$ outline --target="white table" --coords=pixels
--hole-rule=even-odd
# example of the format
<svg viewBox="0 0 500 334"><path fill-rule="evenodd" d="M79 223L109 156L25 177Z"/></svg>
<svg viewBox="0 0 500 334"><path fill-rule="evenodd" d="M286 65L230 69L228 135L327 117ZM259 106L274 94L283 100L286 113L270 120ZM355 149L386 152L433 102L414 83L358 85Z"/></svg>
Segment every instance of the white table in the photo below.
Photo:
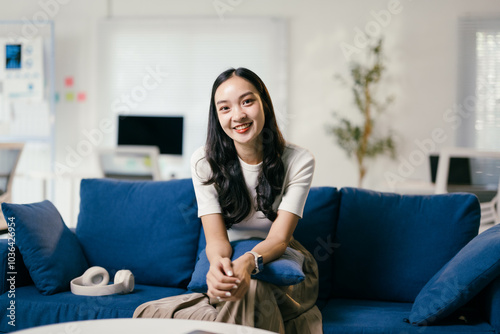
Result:
<svg viewBox="0 0 500 334"><path fill-rule="evenodd" d="M215 322L190 320L170 319L101 319L99 320L76 321L36 327L15 332L22 334L100 334L106 333L135 334L139 333L156 334L250 334L270 334L274 332L237 325Z"/></svg>

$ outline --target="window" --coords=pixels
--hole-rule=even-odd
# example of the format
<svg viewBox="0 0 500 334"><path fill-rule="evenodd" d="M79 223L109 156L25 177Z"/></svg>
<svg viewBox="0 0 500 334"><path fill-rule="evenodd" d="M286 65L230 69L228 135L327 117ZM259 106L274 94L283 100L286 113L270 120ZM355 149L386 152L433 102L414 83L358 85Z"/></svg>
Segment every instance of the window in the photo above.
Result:
<svg viewBox="0 0 500 334"><path fill-rule="evenodd" d="M476 140L476 147L487 149L500 149L500 19L498 29L492 30L479 29L476 33L476 72L476 94L477 98L476 103L476 116L475 120ZM485 82L485 89L481 89L482 85L481 82Z"/></svg>
<svg viewBox="0 0 500 334"><path fill-rule="evenodd" d="M478 18L468 17L460 20L459 27L460 48L459 53L459 88L458 101L461 126L458 130L458 146L468 147L488 151L500 151L500 18ZM500 160L495 158L471 158L472 184L477 185L491 185L495 190L498 183L498 177L500 169Z"/></svg>
<svg viewBox="0 0 500 334"><path fill-rule="evenodd" d="M486 150L500 150L500 18L495 19L473 18L465 18L460 20L459 83L458 103L461 109L461 127L459 131L458 142L459 146L469 147Z"/></svg>

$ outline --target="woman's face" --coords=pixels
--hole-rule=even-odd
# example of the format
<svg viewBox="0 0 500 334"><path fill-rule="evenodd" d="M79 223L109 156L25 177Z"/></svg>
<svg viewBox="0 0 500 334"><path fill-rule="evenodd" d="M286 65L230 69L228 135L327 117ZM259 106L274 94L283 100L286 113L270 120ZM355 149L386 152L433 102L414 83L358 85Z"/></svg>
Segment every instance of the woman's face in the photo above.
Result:
<svg viewBox="0 0 500 334"><path fill-rule="evenodd" d="M248 81L238 76L232 76L218 87L215 93L214 99L219 121L224 131L234 142L236 149L247 148L257 148L261 143L260 134L264 126L265 120L265 115L261 99L255 87Z"/></svg>

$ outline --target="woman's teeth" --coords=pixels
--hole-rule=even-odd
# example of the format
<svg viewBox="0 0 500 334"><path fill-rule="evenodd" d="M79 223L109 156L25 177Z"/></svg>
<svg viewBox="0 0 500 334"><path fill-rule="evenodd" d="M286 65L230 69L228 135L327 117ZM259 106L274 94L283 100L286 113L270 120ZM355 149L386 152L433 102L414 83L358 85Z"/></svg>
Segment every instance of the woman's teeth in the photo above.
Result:
<svg viewBox="0 0 500 334"><path fill-rule="evenodd" d="M241 133L245 133L249 129L252 124L252 122L248 123L245 124L239 125L233 128L236 130L236 132Z"/></svg>
<svg viewBox="0 0 500 334"><path fill-rule="evenodd" d="M240 125L235 127L236 130L241 130L247 128L251 125L251 123L247 123L247 124Z"/></svg>

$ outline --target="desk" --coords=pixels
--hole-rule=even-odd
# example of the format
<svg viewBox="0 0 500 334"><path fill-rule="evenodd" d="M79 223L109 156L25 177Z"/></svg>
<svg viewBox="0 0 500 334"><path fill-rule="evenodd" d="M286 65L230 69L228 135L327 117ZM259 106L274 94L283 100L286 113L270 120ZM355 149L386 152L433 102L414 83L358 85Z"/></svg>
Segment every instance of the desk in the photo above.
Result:
<svg viewBox="0 0 500 334"><path fill-rule="evenodd" d="M95 334L113 333L128 334L146 333L151 334L196 334L272 334L273 332L244 326L215 322L190 320L170 319L107 319L80 321L63 323L36 327L15 332L21 334L84 334L88 333Z"/></svg>
<svg viewBox="0 0 500 334"><path fill-rule="evenodd" d="M481 203L490 201L494 198L497 193L497 187L493 185L447 185L446 189L446 193L463 192L471 193L477 196ZM436 185L430 182L421 181L413 180L399 183L395 185L393 192L401 194L428 195L436 194Z"/></svg>

